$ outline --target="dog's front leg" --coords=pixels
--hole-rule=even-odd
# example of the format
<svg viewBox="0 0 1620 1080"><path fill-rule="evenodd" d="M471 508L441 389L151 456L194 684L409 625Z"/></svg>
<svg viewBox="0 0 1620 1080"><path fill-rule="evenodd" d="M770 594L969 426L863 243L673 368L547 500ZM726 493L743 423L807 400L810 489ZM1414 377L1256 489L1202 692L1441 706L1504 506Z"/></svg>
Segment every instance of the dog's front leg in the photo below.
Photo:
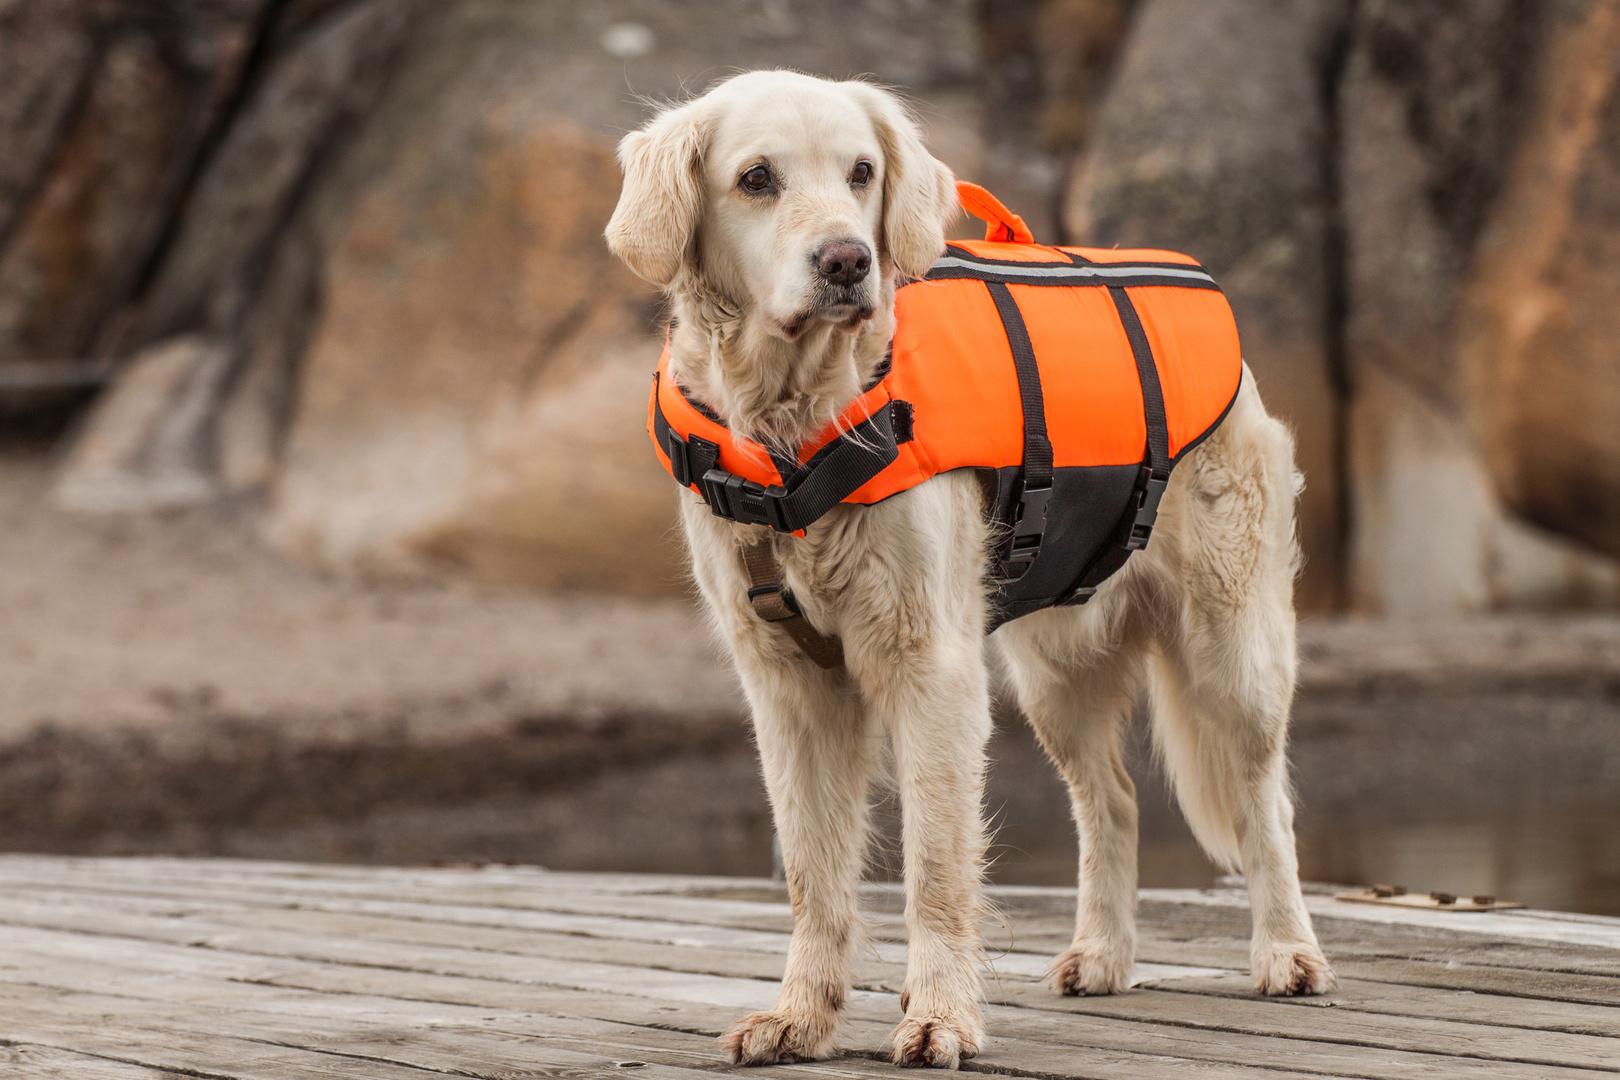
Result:
<svg viewBox="0 0 1620 1080"><path fill-rule="evenodd" d="M856 890L866 841L867 792L875 762L877 737L847 673L826 671L813 664L783 630L761 620L746 602L748 584L731 527L718 522L699 503L683 507L696 580L730 644L750 707L782 854L795 923L776 1007L743 1018L721 1038L733 1063L759 1065L830 1057L848 986L850 960L860 932Z"/></svg>
<svg viewBox="0 0 1620 1080"><path fill-rule="evenodd" d="M843 675L824 672L802 657L756 671L739 649L738 661L754 714L755 729L782 854L794 922L780 994L775 1009L745 1017L726 1034L724 1043L734 1063L755 1064L816 1060L830 1056L849 981L850 956L860 934L856 892L866 835L866 796L875 753L864 712Z"/></svg>
<svg viewBox="0 0 1620 1080"><path fill-rule="evenodd" d="M842 674L832 676L796 655L789 662L756 669L739 649L739 664L753 709L753 720L787 877L787 892L794 908L794 930L776 1008L746 1017L726 1033L726 1048L734 1062L755 1066L830 1057L849 980L849 958L861 931L854 893L867 836L867 786L873 763L873 746L862 709Z"/></svg>
<svg viewBox="0 0 1620 1080"><path fill-rule="evenodd" d="M893 1059L898 1064L958 1067L961 1059L974 1056L982 1043L980 894L984 833L981 805L986 744L990 728L987 680L977 626L964 629L943 623L932 626L929 639L891 653L876 663L862 664L861 686L891 729L902 811L909 967L901 1000L906 1016L894 1033Z"/></svg>

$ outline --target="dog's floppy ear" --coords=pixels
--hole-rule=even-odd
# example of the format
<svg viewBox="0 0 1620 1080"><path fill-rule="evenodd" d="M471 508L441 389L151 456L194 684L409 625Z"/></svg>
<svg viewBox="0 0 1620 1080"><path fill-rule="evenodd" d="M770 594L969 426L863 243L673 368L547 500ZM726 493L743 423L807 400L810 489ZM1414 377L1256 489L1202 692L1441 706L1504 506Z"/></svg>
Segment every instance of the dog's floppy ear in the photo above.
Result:
<svg viewBox="0 0 1620 1080"><path fill-rule="evenodd" d="M701 164L706 137L706 124L696 102L663 111L641 130L626 135L618 146L618 157L625 176L620 199L604 233L609 247L637 275L659 287L669 287L677 277L697 227L703 196Z"/></svg>
<svg viewBox="0 0 1620 1080"><path fill-rule="evenodd" d="M871 116L884 153L882 244L890 260L906 277L921 278L945 249L945 227L958 214L953 172L926 151L913 118L893 93L879 87L857 82L851 84Z"/></svg>

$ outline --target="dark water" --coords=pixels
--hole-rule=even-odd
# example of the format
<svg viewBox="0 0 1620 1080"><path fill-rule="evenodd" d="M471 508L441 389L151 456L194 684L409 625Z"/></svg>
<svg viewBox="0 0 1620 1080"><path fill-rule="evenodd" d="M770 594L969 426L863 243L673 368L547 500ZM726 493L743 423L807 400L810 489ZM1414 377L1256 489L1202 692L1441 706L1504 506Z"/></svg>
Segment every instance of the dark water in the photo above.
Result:
<svg viewBox="0 0 1620 1080"><path fill-rule="evenodd" d="M1399 883L1414 891L1442 890L1460 895L1489 894L1541 908L1620 916L1620 704L1611 685L1581 683L1502 690L1420 692L1398 687L1307 697L1297 705L1290 758L1299 807L1296 825L1303 878L1345 884ZM1009 883L1056 884L1073 882L1077 863L1065 794L1028 736L1009 720L998 729L990 799L999 821L996 878ZM1145 887L1207 886L1219 873L1195 846L1137 730L1131 763L1142 813L1141 880Z"/></svg>
<svg viewBox="0 0 1620 1080"><path fill-rule="evenodd" d="M1297 702L1290 755L1299 808L1297 827L1302 874L1308 880L1344 884L1398 883L1418 892L1485 893L1543 908L1620 916L1620 686L1598 680L1505 687L1371 687L1306 694ZM224 819L209 805L184 812L183 791L154 774L132 789L156 788L170 827L109 822L71 834L66 847L58 831L23 844L21 811L13 815L13 849L111 853L142 851L379 863L510 861L568 870L615 870L757 876L771 873L771 822L751 742L741 724L694 740L678 739L655 754L616 756L576 775L572 766L526 771L479 759L470 745L453 772L510 776L499 797L475 793L426 799L420 760L381 753L349 765L377 781L370 804ZM1072 885L1078 858L1065 791L1015 711L1003 709L992 742L987 802L996 827L991 878L1004 883ZM1141 883L1149 887L1208 887L1219 873L1199 852L1154 767L1137 724L1130 757L1141 809ZM252 792L285 781L284 771L267 773L244 753L210 765L220 783ZM880 808L873 877L892 877L899 866L893 801ZM514 746L496 740L487 753L525 759ZM523 753L546 759L549 743Z"/></svg>

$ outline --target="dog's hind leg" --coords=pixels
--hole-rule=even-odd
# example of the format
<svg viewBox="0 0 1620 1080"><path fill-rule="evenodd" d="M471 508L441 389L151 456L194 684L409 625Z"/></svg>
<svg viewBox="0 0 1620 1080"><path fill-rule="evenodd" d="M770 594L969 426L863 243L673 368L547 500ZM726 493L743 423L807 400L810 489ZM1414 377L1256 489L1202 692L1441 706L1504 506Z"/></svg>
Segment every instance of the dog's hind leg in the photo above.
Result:
<svg viewBox="0 0 1620 1080"><path fill-rule="evenodd" d="M734 1063L761 1064L821 1059L830 1056L849 981L850 958L860 934L856 892L866 837L866 797L879 736L868 728L864 710L842 676L821 671L800 655L784 663L754 664L739 648L738 665L753 708L756 736L781 848L795 924L776 1008L746 1017L729 1031L723 1041Z"/></svg>
<svg viewBox="0 0 1620 1080"><path fill-rule="evenodd" d="M1286 761L1286 732L1295 684L1296 650L1292 584L1296 557L1292 518L1294 486L1287 430L1264 414L1248 375L1228 422L1177 475L1160 516L1168 534L1155 555L1164 571L1158 657L1153 685L1153 729L1179 801L1196 837L1217 862L1245 873L1254 921L1251 960L1257 991L1273 995L1326 992L1336 981L1316 941L1300 889Z"/></svg>
<svg viewBox="0 0 1620 1080"><path fill-rule="evenodd" d="M1186 817L1205 850L1226 869L1241 869L1246 878L1253 918L1251 965L1257 991L1270 995L1320 993L1334 988L1335 979L1317 943L1301 893L1293 827L1293 806L1286 774L1284 730L1293 686L1278 661L1247 673L1257 684L1232 679L1229 665L1240 661L1207 639L1176 657L1163 660L1153 684L1153 710L1156 735Z"/></svg>
<svg viewBox="0 0 1620 1080"><path fill-rule="evenodd" d="M1067 995L1112 994L1126 989L1134 961L1138 811L1134 785L1122 762L1121 731L1130 709L1137 675L1130 651L1120 648L1083 649L1071 629L1092 613L1055 611L1027 617L1003 628L998 635L1017 697L1037 736L1068 785L1080 848L1079 888L1074 939L1070 947L1055 959L1050 975L1053 988Z"/></svg>

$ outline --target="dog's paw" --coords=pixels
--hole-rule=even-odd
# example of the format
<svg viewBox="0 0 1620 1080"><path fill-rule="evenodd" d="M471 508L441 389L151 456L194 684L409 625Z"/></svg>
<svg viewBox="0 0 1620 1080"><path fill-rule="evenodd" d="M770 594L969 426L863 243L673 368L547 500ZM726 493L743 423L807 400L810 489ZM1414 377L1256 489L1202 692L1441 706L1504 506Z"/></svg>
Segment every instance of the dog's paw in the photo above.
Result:
<svg viewBox="0 0 1620 1080"><path fill-rule="evenodd" d="M753 1013L742 1019L721 1037L721 1044L733 1064L762 1065L820 1060L831 1056L837 1018L825 1019L801 1017L778 1011Z"/></svg>
<svg viewBox="0 0 1620 1080"><path fill-rule="evenodd" d="M1253 950L1252 969L1256 992L1269 996L1315 995L1330 992L1337 987L1337 979L1319 947L1306 943L1278 943Z"/></svg>
<svg viewBox="0 0 1620 1080"><path fill-rule="evenodd" d="M1134 959L1129 953L1105 942L1077 943L1055 959L1049 971L1048 980L1053 989L1066 996L1093 996L1119 993L1128 988Z"/></svg>
<svg viewBox="0 0 1620 1080"><path fill-rule="evenodd" d="M907 1016L893 1033L893 1062L897 1065L912 1067L925 1066L958 1069L962 1061L977 1054L983 1035L976 1017Z"/></svg>

